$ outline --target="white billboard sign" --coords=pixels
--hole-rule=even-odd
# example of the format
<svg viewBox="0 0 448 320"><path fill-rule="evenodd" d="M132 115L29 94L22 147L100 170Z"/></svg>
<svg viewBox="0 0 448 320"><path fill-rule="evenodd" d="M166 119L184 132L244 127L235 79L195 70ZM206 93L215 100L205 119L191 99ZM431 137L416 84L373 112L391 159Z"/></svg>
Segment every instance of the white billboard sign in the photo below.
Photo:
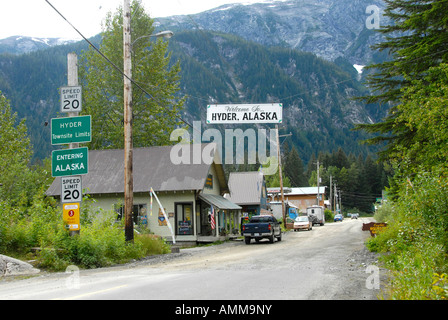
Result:
<svg viewBox="0 0 448 320"><path fill-rule="evenodd" d="M258 123L282 123L283 106L279 103L272 104L233 104L211 105L207 105L207 124L213 124Z"/></svg>

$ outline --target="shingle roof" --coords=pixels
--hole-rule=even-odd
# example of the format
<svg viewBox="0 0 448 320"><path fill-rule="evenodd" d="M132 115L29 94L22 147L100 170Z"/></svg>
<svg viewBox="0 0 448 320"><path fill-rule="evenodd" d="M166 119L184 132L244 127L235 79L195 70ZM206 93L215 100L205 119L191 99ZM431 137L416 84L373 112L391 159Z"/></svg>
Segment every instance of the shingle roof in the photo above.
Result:
<svg viewBox="0 0 448 320"><path fill-rule="evenodd" d="M234 172L230 173L228 185L230 190L229 200L239 205L255 205L260 204L262 190L263 184L263 174L257 170L253 172Z"/></svg>
<svg viewBox="0 0 448 320"><path fill-rule="evenodd" d="M204 188L205 182L210 169L211 165L215 166L218 176L219 183L223 192L226 191L227 187L222 166L216 163L208 164L203 161L199 164L175 164L171 161L170 154L173 146L163 146L159 147L139 148L133 149L133 170L134 192L149 192L151 187L156 191L201 190ZM124 150L90 150L89 155L88 174L82 176L82 187L89 194L99 194L124 193ZM48 190L46 195L55 196L60 196L60 178L56 178ZM203 144L202 149L207 145Z"/></svg>

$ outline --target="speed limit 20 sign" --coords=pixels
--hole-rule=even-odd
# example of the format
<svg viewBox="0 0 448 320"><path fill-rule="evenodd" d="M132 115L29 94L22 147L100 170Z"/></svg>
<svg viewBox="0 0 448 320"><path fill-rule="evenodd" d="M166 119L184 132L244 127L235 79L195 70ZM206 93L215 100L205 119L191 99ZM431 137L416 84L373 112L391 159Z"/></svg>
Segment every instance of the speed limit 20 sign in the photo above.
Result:
<svg viewBox="0 0 448 320"><path fill-rule="evenodd" d="M60 90L60 98L61 102L60 111L64 113L73 112L78 112L82 111L82 86L73 86L71 87L62 87Z"/></svg>
<svg viewBox="0 0 448 320"><path fill-rule="evenodd" d="M69 203L76 202L80 203L82 200L82 183L81 176L70 176L66 177L61 177L61 202L64 203Z"/></svg>

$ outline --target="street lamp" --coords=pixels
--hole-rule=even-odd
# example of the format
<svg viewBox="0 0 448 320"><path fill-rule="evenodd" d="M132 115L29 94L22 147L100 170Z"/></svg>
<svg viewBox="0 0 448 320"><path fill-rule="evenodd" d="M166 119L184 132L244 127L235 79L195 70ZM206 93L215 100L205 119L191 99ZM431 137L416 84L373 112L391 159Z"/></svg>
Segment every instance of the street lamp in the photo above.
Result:
<svg viewBox="0 0 448 320"><path fill-rule="evenodd" d="M155 34L149 35L147 35L141 36L136 39L132 42L131 47L132 48L136 41L140 40L139 39L151 37L161 38L165 38L167 39L171 38L174 34L172 31L166 30L167 31L162 31Z"/></svg>
<svg viewBox="0 0 448 320"><path fill-rule="evenodd" d="M123 38L124 60L124 145L124 205L125 227L125 237L126 241L133 241L133 221L132 217L133 199L133 153L132 130L132 76L132 64L131 57L132 45L141 38L150 37L156 37L171 38L175 34L171 31L164 31L151 35L141 36L131 43L131 13L130 0L124 0L123 13Z"/></svg>

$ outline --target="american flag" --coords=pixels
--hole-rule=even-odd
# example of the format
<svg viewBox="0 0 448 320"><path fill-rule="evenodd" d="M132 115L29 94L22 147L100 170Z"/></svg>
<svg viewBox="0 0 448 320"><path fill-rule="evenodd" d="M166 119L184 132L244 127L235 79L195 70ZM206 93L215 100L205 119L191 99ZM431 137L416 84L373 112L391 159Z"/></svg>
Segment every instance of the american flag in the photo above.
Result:
<svg viewBox="0 0 448 320"><path fill-rule="evenodd" d="M215 216L214 208L215 207L211 206L211 227L213 231L215 228L215 219L214 215Z"/></svg>

